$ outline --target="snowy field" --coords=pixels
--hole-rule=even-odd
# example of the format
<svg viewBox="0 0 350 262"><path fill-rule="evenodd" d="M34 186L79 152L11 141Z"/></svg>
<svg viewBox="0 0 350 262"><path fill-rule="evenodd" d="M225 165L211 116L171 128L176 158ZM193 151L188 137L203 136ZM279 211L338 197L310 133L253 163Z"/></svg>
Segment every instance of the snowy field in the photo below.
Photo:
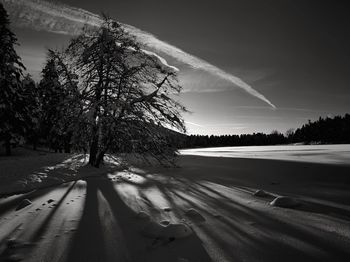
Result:
<svg viewBox="0 0 350 262"><path fill-rule="evenodd" d="M10 157L0 157L0 190L4 193L30 191L0 199L0 261L95 262L103 261L172 262L293 261L350 261L350 184L349 145L331 146L289 146L199 149L182 151L176 168L166 168L158 166L121 166L117 158L110 156L101 170L86 166L87 156L49 153L26 152ZM276 198L284 201L276 202Z"/></svg>
<svg viewBox="0 0 350 262"><path fill-rule="evenodd" d="M338 145L289 145L267 146L257 146L235 147L225 147L201 148L180 150L181 155L194 155L201 156L222 157L245 158L273 159L277 160L300 161L319 163L346 164L350 165L350 144L342 144Z"/></svg>

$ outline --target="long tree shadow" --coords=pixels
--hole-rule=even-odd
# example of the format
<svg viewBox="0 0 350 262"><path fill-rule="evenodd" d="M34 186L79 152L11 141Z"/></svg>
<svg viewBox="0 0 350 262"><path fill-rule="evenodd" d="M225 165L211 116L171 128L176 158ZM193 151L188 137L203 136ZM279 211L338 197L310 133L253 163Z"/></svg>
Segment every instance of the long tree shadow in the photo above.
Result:
<svg viewBox="0 0 350 262"><path fill-rule="evenodd" d="M280 216L267 211L268 207L264 209L257 209L236 200L222 193L220 188L233 191L238 189L243 193L249 194L248 198L252 198L251 193L240 190L247 187L258 188L258 183L254 179L254 174L250 174L245 178L240 174L229 174L223 169L213 169L217 172L224 171L218 178L214 175L202 175L197 176L192 173L164 171L166 174L174 176L176 183L169 183L163 179L155 179L154 183L158 185L158 189L170 199L179 199L183 202L187 202L187 206L193 207L208 217L212 216L211 212L216 209L226 215L220 219L220 223L230 235L243 241L252 252L249 256L257 258L261 256L269 260L279 261L279 258L273 258L273 254L287 254L287 260L292 261L303 258L314 261L322 260L342 260L350 256L347 243L342 241L340 236L335 235L324 228L307 224L300 220L301 216L295 212L312 212L320 214L326 214L331 211L336 212L340 215L348 215L347 210L339 208L308 204L303 206L298 210L288 211L297 217ZM197 229L206 233L221 249L229 253L230 258L235 258L237 254L232 249L230 243L208 227L202 226ZM307 179L331 183L326 175L334 166L322 165L322 172L319 177L312 172ZM347 167L340 167L339 181L345 182L344 188L349 187L348 178L344 173L350 169ZM286 163L279 161L278 166L278 173L284 164L286 168L296 164L298 169L305 168L297 163ZM310 192L297 188L298 196L313 196L314 191ZM153 171L138 173L147 177L147 173L152 173ZM251 221L252 226L248 226L243 222ZM284 187L275 191L285 192ZM207 183L212 184L216 189L211 188ZM232 163L236 162L232 160L224 160ZM273 161L268 161L271 165L275 165ZM175 203L180 202L174 200L168 202ZM313 164L310 169L318 167ZM165 176L158 171L159 176ZM299 177L306 174L298 174ZM257 181L263 181L260 177ZM270 188L275 187L270 184Z"/></svg>
<svg viewBox="0 0 350 262"><path fill-rule="evenodd" d="M22 200L27 199L28 199L33 202L34 200L39 198L48 193L53 189L51 188L47 188L43 189L35 190L33 191L28 193L15 196L9 197L11 199L7 200L5 197L0 203L0 216L4 214L9 211L14 210L20 204Z"/></svg>
<svg viewBox="0 0 350 262"><path fill-rule="evenodd" d="M78 229L72 241L70 250L66 261L117 261L155 261L166 261L175 262L182 258L190 259L188 261L211 261L199 238L195 234L187 238L181 239L172 239L161 244L156 247L151 246L155 239L150 239L143 236L140 232L141 226L136 213L125 203L117 192L112 182L108 179L104 178L94 179L86 179L87 185L87 195L83 214ZM123 252L126 254L116 254L113 259L110 255L108 248L113 248L117 250L116 252ZM118 244L119 242L121 246L111 247L106 241L109 235L110 242ZM105 201L98 201L96 192L100 192ZM99 208L98 204L107 205L107 207ZM106 213L110 211L110 219ZM101 210L105 210L101 216ZM118 238L118 241L110 238ZM111 219L112 223L107 220Z"/></svg>
<svg viewBox="0 0 350 262"><path fill-rule="evenodd" d="M182 258L186 257L185 258L191 261L212 261L203 246L199 238L195 234L189 238L176 240L177 244L176 246L171 243L168 244L167 248L160 250L155 250L158 252L150 252L150 260L147 261L152 261L152 257L156 261L178 261ZM129 243L131 248L133 247L132 243L135 239L141 239L138 231L137 233L137 227L134 226L130 219L135 218L135 213L127 206L116 191L113 185L110 181L106 180L101 180L99 187L102 193L108 202L111 208L113 214L116 220L118 220L121 225L127 225L122 227L125 231L125 235Z"/></svg>
<svg viewBox="0 0 350 262"><path fill-rule="evenodd" d="M333 242L326 236L320 235L319 228L307 227L300 224L296 223L295 219L286 220L258 210L232 200L228 200L222 197L209 197L204 191L190 189L191 194L195 195L197 199L209 206L216 208L225 214L220 220L221 224L225 224L227 229L237 238L247 243L251 251L256 250L255 255L264 256L270 256L268 261L271 261L271 255L277 251L285 254L289 254L287 260L294 260L298 258L308 258L308 261L316 261L320 259L341 259L350 256L350 252L343 247L345 246L339 246L339 242ZM281 241L277 241L272 236L285 237L297 240L322 251L323 258L317 252L307 251L300 249L296 246L290 245ZM204 227L202 229L208 234L212 236L221 247L226 251L229 244L217 236L213 236L216 233ZM198 202L194 202L188 199L184 198L189 204L210 218L210 212L206 209L201 207ZM263 233L264 237L253 234L248 225L244 223L251 220L257 232ZM219 196L221 192L217 192Z"/></svg>
<svg viewBox="0 0 350 262"><path fill-rule="evenodd" d="M76 262L79 261L106 261L105 242L104 243L103 231L102 229L103 225L100 220L99 213L98 190L98 186L93 182L86 180L87 183L86 188L86 196L83 213L80 221L79 226L70 245L70 249L68 252L68 256L66 261Z"/></svg>
<svg viewBox="0 0 350 262"><path fill-rule="evenodd" d="M59 201L55 204L50 212L40 226L32 235L29 241L32 242L37 242L45 233L49 228L50 223L52 219L58 210L59 208L65 200L66 198L73 189L76 184L76 182L72 182L72 183L66 191L62 196Z"/></svg>
<svg viewBox="0 0 350 262"><path fill-rule="evenodd" d="M85 179L88 186L84 212L77 232L73 239L67 261L114 261L108 250L114 247L108 243L113 242L117 252L125 252L125 255L119 255L119 261L179 261L182 257L192 261L212 261L201 240L211 247L215 246L216 250L210 250L210 255L217 258L217 252L221 252L227 261L248 259L253 260L280 261L281 255L285 261L294 261L298 259L311 261L328 260L342 260L350 255L348 242L342 241L341 236L327 231L323 224L326 220L336 223L346 223L346 221L334 220L332 216L323 218L322 223L313 225L309 217L310 212L326 215L327 212L335 212L340 215L347 215L347 210L319 205L304 205L298 210L286 210L269 207L267 199L254 199L251 193L254 189L263 188L278 194L290 194L311 199L318 197L317 184L338 185L328 178L327 173L334 167L323 164L321 174L306 173L308 177L301 183L313 183L313 191L300 187L293 191L293 186L297 186L304 173L293 175L289 169L300 171L306 169L311 171L320 169L316 164L308 165L281 161L275 162L271 160L237 161L238 165L234 172L224 166L236 164L234 160L219 160L217 166L204 166L205 173L201 167L182 170L150 169L136 174L144 178L143 184L131 179L118 179L115 183L106 177ZM151 188L167 201L176 217L180 219L184 214L184 208L193 207L207 218L207 223L200 225L192 224L195 234L189 238L172 241L153 248L151 240L141 236L136 214L133 208L125 202L115 186L120 183L130 184L141 198L146 199L146 205L151 206L153 202L148 200L147 192ZM255 174L256 168L246 172L241 165L253 165L261 165L264 172L273 172L266 182L263 174ZM338 167L339 182L345 183L341 190L349 188L349 179L345 174L350 168ZM271 180L279 181L284 170L289 170L287 183L292 183L292 187L271 183ZM259 204L249 205L247 199ZM336 203L337 199L333 197L329 203ZM217 176L209 173L214 171L220 173ZM213 213L222 214L214 218ZM112 237L120 240L110 241ZM201 160L208 161L207 157ZM124 247L118 247L118 243Z"/></svg>
<svg viewBox="0 0 350 262"><path fill-rule="evenodd" d="M252 193L257 189L262 189L271 192L276 195L287 195L300 198L304 204L301 206L300 210L316 213L331 214L342 219L349 219L350 215L350 196L350 165L344 165L321 164L311 163L305 163L279 160L255 159L223 158L192 156L182 156L181 158L185 169L191 171L184 175L182 172L173 172L174 177L179 181L185 179L188 181L206 181L220 184L229 187L250 189ZM199 162L204 164L201 166L191 166L191 162ZM150 168L147 172L155 171ZM164 170L166 174L170 171Z"/></svg>
<svg viewBox="0 0 350 262"><path fill-rule="evenodd" d="M49 229L51 224L50 224L56 213L59 208L65 199L72 190L76 183L77 182L73 182L70 186L66 185L63 187L69 187L66 189L61 189L64 193L58 202L50 206L51 210L44 219L32 233L31 231L32 229L29 223L21 222L2 239L1 238L0 250L3 249L2 255L0 257L0 261L3 261L2 258L6 261L11 261L13 255L20 254L20 256L30 256L31 252L34 251L34 247L40 241L44 235ZM26 196L33 200L42 196L49 193L49 189L45 190L40 190L36 191L31 194L26 194ZM24 225L26 227L20 229ZM19 198L14 198L18 201Z"/></svg>

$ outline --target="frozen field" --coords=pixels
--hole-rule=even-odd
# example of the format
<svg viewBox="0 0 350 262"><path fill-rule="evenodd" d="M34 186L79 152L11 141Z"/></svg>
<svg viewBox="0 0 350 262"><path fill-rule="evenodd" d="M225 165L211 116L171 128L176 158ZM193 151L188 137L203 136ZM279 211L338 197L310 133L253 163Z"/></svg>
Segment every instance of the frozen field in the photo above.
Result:
<svg viewBox="0 0 350 262"><path fill-rule="evenodd" d="M243 158L249 158L272 159L279 160L304 161L318 163L348 164L350 164L350 144L342 144L340 145L289 145L267 146L256 146L234 147L225 147L205 148L187 149L179 151L183 155L192 155L203 156L220 157Z"/></svg>

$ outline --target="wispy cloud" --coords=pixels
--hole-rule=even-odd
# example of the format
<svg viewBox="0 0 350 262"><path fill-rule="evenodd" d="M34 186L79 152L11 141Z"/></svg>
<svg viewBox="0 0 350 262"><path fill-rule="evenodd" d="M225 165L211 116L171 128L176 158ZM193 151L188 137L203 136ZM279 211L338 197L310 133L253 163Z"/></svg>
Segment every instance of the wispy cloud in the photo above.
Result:
<svg viewBox="0 0 350 262"><path fill-rule="evenodd" d="M286 112L291 111L295 112L312 113L324 113L328 111L326 110L320 110L308 108L302 108L284 107L280 107L274 112ZM271 110L271 108L266 106L231 106L229 107L235 109L260 110Z"/></svg>
<svg viewBox="0 0 350 262"><path fill-rule="evenodd" d="M154 56L155 57L164 65L169 68L170 68L175 71L181 71L176 67L168 64L167 60L155 53L147 50L142 49L142 51L148 55Z"/></svg>
<svg viewBox="0 0 350 262"><path fill-rule="evenodd" d="M223 127L227 127L233 129L243 129L247 127L240 124L227 123L215 124L203 125L196 123L188 121L185 121L185 123L190 125L202 128L212 128Z"/></svg>
<svg viewBox="0 0 350 262"><path fill-rule="evenodd" d="M204 127L204 126L193 122L187 121L184 122L187 124L192 125L198 127Z"/></svg>
<svg viewBox="0 0 350 262"><path fill-rule="evenodd" d="M12 20L16 26L27 27L37 30L43 30L56 33L72 35L80 34L82 26L86 25L95 27L100 25L102 21L101 17L85 10L68 6L57 2L56 3L39 0L1 0L9 12ZM160 40L152 34L126 24L122 24L125 30L132 35L146 47L158 53L164 54L173 58L180 62L186 64L195 69L203 70L229 82L235 86L241 88L249 94L265 102L273 108L276 108L265 96L254 89L248 84L239 78L199 58L187 53L180 49L170 44Z"/></svg>
<svg viewBox="0 0 350 262"><path fill-rule="evenodd" d="M246 126L234 124L228 123L223 123L225 124L220 124L206 125L203 127L216 127L214 128L221 127L226 127L234 129L242 129L246 128Z"/></svg>

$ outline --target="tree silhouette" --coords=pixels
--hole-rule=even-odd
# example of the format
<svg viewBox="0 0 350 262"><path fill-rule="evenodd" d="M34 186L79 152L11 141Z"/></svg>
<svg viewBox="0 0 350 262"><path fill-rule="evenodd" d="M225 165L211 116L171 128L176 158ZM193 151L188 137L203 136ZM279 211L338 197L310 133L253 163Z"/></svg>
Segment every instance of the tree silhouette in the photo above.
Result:
<svg viewBox="0 0 350 262"><path fill-rule="evenodd" d="M7 155L11 155L11 146L23 140L23 136L25 132L25 110L26 104L24 100L23 92L21 82L22 71L24 67L14 48L17 42L17 39L15 35L9 28L10 23L8 18L8 14L0 2L0 141L3 141L5 146Z"/></svg>
<svg viewBox="0 0 350 262"><path fill-rule="evenodd" d="M186 130L180 113L186 109L173 99L170 95L180 92L181 88L177 81L176 72L171 68L162 64L158 57L153 55L149 52L142 50L140 45L129 35L124 31L118 23L106 18L104 24L96 30L85 29L84 33L73 39L65 52L57 55L60 59L61 66L65 72L60 74L60 84L71 86L73 72L77 72L78 76L76 103L80 105L79 120L75 122L85 126L84 137L88 137L90 154L89 163L95 167L99 166L106 152L110 150L117 152L132 141L132 148L141 153L146 152L165 159L168 154L174 150L166 141L166 135L159 130L163 128L174 128L182 131Z"/></svg>
<svg viewBox="0 0 350 262"><path fill-rule="evenodd" d="M73 118L75 115L77 104L73 102L76 96L75 91L76 86L74 81L70 81L74 84L74 88L59 80L65 75L65 70L62 66L62 62L55 52L49 50L46 64L42 71L42 79L39 85L39 95L41 103L41 131L42 135L48 143L49 147L60 152L64 149L65 152L70 152L72 135L73 131L72 128Z"/></svg>
<svg viewBox="0 0 350 262"><path fill-rule="evenodd" d="M238 146L265 145L278 145L292 143L304 143L308 144L313 143L323 143L321 144L330 143L336 144L343 143L350 143L350 115L346 113L344 117L338 116L331 118L328 117L324 119L320 117L317 121L313 122L309 121L300 128L296 129L288 129L284 135L275 130L269 134L259 133L235 135L207 136L191 135L186 137L184 142L181 142L180 147L185 147L189 148L198 147Z"/></svg>
<svg viewBox="0 0 350 262"><path fill-rule="evenodd" d="M318 143L332 143L336 144L343 143L350 143L350 115L346 113L344 117L336 116L333 118L328 117L324 118L320 117L317 121L313 122L310 121L306 124L296 130L293 136L293 142Z"/></svg>
<svg viewBox="0 0 350 262"><path fill-rule="evenodd" d="M25 120L26 126L26 133L25 138L26 136L27 141L33 145L33 149L36 150L40 137L40 120L42 116L41 105L38 86L28 73L22 81L24 100L25 98L26 104Z"/></svg>

